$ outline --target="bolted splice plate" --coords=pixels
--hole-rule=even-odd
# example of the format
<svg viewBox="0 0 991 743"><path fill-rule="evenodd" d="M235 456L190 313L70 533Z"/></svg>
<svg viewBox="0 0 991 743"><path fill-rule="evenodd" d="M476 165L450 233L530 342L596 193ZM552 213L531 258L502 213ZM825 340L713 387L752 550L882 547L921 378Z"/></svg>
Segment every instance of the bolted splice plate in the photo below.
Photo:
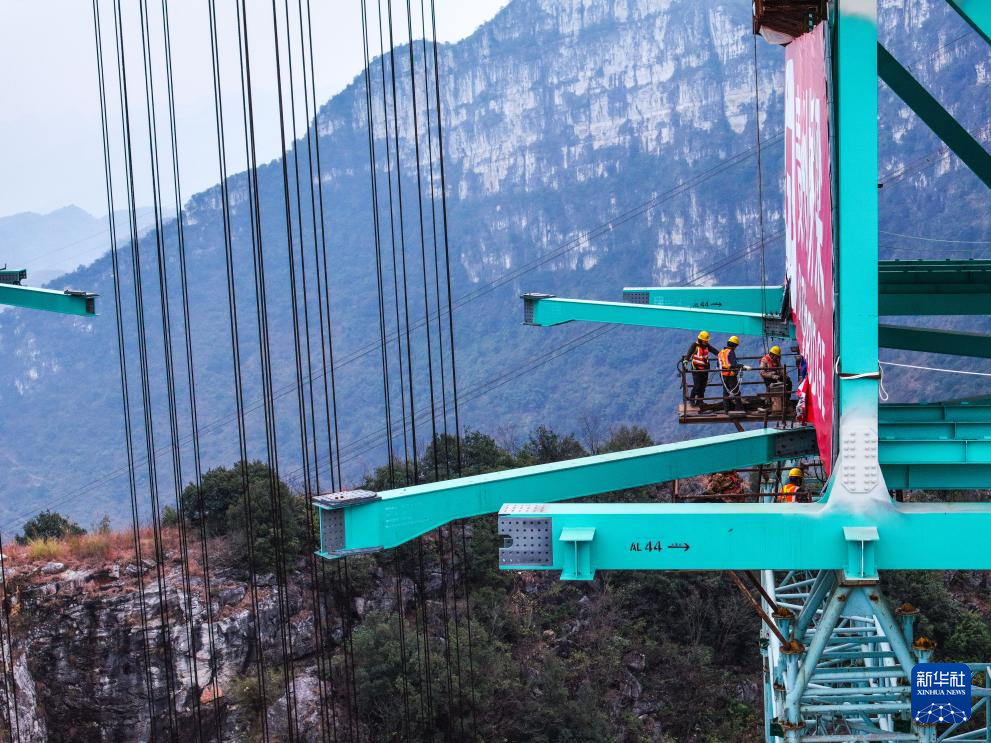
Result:
<svg viewBox="0 0 991 743"><path fill-rule="evenodd" d="M499 515L498 524L498 534L503 537L505 546L499 549L499 567L546 566L553 565L552 520L548 517L512 517Z"/></svg>

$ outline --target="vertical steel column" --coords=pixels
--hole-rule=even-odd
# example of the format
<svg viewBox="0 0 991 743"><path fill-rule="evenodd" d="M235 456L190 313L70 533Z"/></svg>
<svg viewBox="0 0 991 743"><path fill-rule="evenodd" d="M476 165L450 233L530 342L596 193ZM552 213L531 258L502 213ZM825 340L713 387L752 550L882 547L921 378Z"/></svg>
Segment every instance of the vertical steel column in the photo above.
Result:
<svg viewBox="0 0 991 743"><path fill-rule="evenodd" d="M878 148L877 125L877 0L837 0L837 12L834 20L833 67L833 100L836 212L834 266L837 290L836 304L837 406L839 417L838 457L829 491L830 499L885 502L889 497L880 473L877 452L878 424L878 208L877 180Z"/></svg>
<svg viewBox="0 0 991 743"><path fill-rule="evenodd" d="M834 91L837 126L834 130L837 150L838 240L837 248L839 301L836 307L839 337L840 371L845 374L877 373L878 327L878 204L877 179L878 168L877 39L877 0L837 0ZM878 383L876 379L845 379L841 376L839 383L840 416L854 411L869 414L876 427Z"/></svg>

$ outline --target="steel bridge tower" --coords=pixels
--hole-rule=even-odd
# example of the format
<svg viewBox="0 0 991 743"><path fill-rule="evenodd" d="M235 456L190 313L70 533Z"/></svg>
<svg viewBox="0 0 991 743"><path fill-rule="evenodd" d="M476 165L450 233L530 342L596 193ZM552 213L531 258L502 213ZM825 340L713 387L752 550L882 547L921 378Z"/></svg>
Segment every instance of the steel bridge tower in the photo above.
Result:
<svg viewBox="0 0 991 743"><path fill-rule="evenodd" d="M974 710L985 714L980 729L941 728L911 718L909 696L912 667L931 658L933 643L914 632L916 608L888 605L878 570L991 569L991 503L899 502L891 493L908 489L937 491L991 488L991 404L944 403L879 405L879 348L991 357L991 337L879 322L880 317L991 315L991 261L880 261L878 247L878 77L885 82L979 178L991 188L991 156L877 40L877 0L755 0L755 31L786 48L786 168L787 284L776 287L640 287L624 290L624 302L600 302L532 294L524 296L524 322L538 327L585 321L796 339L808 361L810 426L765 428L379 492L347 491L318 496L322 557L329 559L396 546L456 519L497 512L504 543L498 558L506 570L558 570L563 580L591 580L599 570L718 570L748 577L756 594L746 593L764 621L761 642L764 665L765 737L772 742L991 740L989 665L975 662L970 668L984 683L975 692ZM759 502L602 504L564 501L715 472L800 461L818 456L829 475L820 498L810 503L775 503L779 483L765 480ZM985 42L991 43L991 1L946 0ZM636 549L648 541L662 549Z"/></svg>

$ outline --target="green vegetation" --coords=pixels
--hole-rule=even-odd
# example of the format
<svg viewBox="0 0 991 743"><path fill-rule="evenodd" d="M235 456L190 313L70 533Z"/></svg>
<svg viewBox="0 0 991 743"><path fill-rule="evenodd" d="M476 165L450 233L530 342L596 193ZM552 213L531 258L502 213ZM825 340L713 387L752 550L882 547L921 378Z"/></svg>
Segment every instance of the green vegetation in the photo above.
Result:
<svg viewBox="0 0 991 743"><path fill-rule="evenodd" d="M30 542L48 540L60 540L70 536L80 536L87 532L75 522L57 512L45 510L24 523L22 535L15 537L18 544L25 545Z"/></svg>
<svg viewBox="0 0 991 743"><path fill-rule="evenodd" d="M551 574L500 572L493 557L499 547L494 515L466 521L464 542L458 525L396 550L348 561L354 594L366 597L393 595L396 575L410 593L401 619L388 602L363 615L353 634L355 686L360 720L372 740L406 740L406 706L409 710L409 740L423 740L448 729L452 738L519 742L749 740L759 736L762 713L759 684L741 685L740 678L759 679L758 619L720 574L615 573L588 583L563 583ZM478 431L462 436L463 473L470 474L586 455L587 449L576 438L541 426L511 450ZM416 466L421 478L456 470L455 440L440 439L435 452L428 448ZM588 449L616 451L652 443L645 429L624 427L604 435ZM468 608L461 583L449 588L446 622L439 583L442 553L447 567L466 577L472 595ZM363 486L380 490L406 481L402 462L374 470ZM416 591L422 591L428 603L426 642L422 616L413 610ZM662 488L614 494L613 498L661 498ZM345 665L340 655L334 670L335 688L346 688ZM473 668L468 667L469 608ZM425 682L428 648L432 683ZM418 567L422 548L423 573Z"/></svg>
<svg viewBox="0 0 991 743"><path fill-rule="evenodd" d="M255 570L272 570L284 560L290 568L307 547L306 521L307 515L304 499L292 492L286 484L278 479L267 465L259 461L239 462L228 468L220 467L209 470L204 476L200 487L189 483L182 492L181 499L184 516L193 527L205 526L209 536L230 536L232 563L239 565L252 565ZM179 518L165 510L162 521ZM245 479L249 496L245 498Z"/></svg>

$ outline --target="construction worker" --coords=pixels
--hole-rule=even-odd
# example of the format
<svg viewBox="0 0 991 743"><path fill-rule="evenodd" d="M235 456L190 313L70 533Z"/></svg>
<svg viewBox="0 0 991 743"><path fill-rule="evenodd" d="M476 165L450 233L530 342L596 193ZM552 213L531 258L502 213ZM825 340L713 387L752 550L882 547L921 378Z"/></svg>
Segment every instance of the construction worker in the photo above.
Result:
<svg viewBox="0 0 991 743"><path fill-rule="evenodd" d="M789 472L789 477L787 482L782 489L782 494L777 497L776 501L780 503L792 503L796 502L797 493L801 490L804 477L803 470L799 467L794 467Z"/></svg>
<svg viewBox="0 0 991 743"><path fill-rule="evenodd" d="M727 341L726 345L718 354L719 365L723 390L723 405L725 412L729 413L733 409L741 412L745 410L741 396L739 373L743 370L750 370L751 367L738 363L736 356L736 350L740 342L738 336L731 336Z"/></svg>
<svg viewBox="0 0 991 743"><path fill-rule="evenodd" d="M776 345L771 347L767 353L761 359L759 365L759 373L769 393L772 385L777 383L781 383L785 384L785 388L789 395L792 389L792 382L789 376L784 371L781 361L781 348Z"/></svg>
<svg viewBox="0 0 991 743"><path fill-rule="evenodd" d="M697 339L689 348L687 353L683 356L682 360L689 364L692 374L692 386L689 398L689 404L698 409L702 408L706 389L708 385L709 371L711 367L710 356L712 349L709 343L710 334L704 330L698 333Z"/></svg>

